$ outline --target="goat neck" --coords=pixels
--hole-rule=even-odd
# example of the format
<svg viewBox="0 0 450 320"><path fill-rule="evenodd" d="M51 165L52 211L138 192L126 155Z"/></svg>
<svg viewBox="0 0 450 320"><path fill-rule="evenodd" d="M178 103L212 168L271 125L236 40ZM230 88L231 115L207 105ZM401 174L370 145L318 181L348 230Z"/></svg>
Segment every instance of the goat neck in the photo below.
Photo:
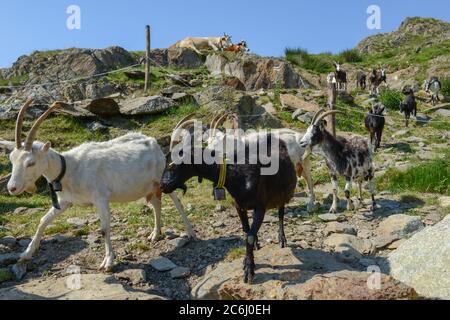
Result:
<svg viewBox="0 0 450 320"><path fill-rule="evenodd" d="M48 152L47 157L48 166L47 170L43 173L43 176L50 182L55 180L59 175L62 169L62 165L59 152L58 154L54 149L50 149Z"/></svg>
<svg viewBox="0 0 450 320"><path fill-rule="evenodd" d="M212 182L216 185L217 185L219 179L220 169L220 165L216 164L211 164L211 165L203 163L201 164L194 165L197 173L200 178L204 178Z"/></svg>

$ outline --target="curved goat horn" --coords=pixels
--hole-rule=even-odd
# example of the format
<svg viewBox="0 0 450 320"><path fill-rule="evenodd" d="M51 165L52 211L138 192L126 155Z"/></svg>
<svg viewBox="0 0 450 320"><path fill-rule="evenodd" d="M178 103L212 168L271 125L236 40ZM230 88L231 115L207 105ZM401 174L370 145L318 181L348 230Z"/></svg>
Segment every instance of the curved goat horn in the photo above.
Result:
<svg viewBox="0 0 450 320"><path fill-rule="evenodd" d="M196 115L193 113L188 115L178 122L174 129L175 130L179 128L181 126L186 122L194 117Z"/></svg>
<svg viewBox="0 0 450 320"><path fill-rule="evenodd" d="M311 123L314 124L315 124L315 122L318 116L326 110L322 109L319 109L315 114L312 119Z"/></svg>
<svg viewBox="0 0 450 320"><path fill-rule="evenodd" d="M19 149L22 147L22 142L21 137L22 133L23 121L27 110L33 101L33 99L28 99L25 103L21 108L20 110L17 118L15 130L15 134L16 148Z"/></svg>
<svg viewBox="0 0 450 320"><path fill-rule="evenodd" d="M169 150L171 151L173 150L175 138L177 138L182 129L183 129L192 124L194 124L198 121L195 119L188 119L183 122L179 122L182 124L177 125L177 126L172 134L170 144Z"/></svg>
<svg viewBox="0 0 450 320"><path fill-rule="evenodd" d="M345 113L339 110L332 110L327 112L326 112L321 115L315 120L314 125L315 125L321 121L321 120L330 115L335 114L345 114Z"/></svg>
<svg viewBox="0 0 450 320"><path fill-rule="evenodd" d="M214 137L216 134L218 127L222 125L228 118L230 115L229 113L225 113L219 118L215 124L215 125L211 133L211 137Z"/></svg>
<svg viewBox="0 0 450 320"><path fill-rule="evenodd" d="M229 115L234 121L233 125L233 129L236 130L240 129L239 128L239 118L236 113L233 113Z"/></svg>
<svg viewBox="0 0 450 320"><path fill-rule="evenodd" d="M224 111L220 112L219 112L212 120L210 124L210 129L212 134L212 131L214 127L217 122L225 113ZM209 135L212 136L211 134Z"/></svg>
<svg viewBox="0 0 450 320"><path fill-rule="evenodd" d="M50 108L43 113L36 121L30 130L26 138L25 143L25 150L30 151L32 147L33 142L36 136L38 130L40 126L43 122L49 115L52 112L57 108L61 106L61 102L56 102L52 104Z"/></svg>

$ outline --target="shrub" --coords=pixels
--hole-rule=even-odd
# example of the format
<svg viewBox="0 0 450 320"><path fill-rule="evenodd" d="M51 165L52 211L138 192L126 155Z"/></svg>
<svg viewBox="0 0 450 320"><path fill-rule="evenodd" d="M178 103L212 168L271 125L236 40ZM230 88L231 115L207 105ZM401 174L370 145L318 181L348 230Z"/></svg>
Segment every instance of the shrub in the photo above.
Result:
<svg viewBox="0 0 450 320"><path fill-rule="evenodd" d="M328 53L325 53L317 55L310 54L306 49L298 48L285 48L285 59L296 65L305 69L314 71L318 73L323 73L332 72L334 69L332 63L332 55Z"/></svg>
<svg viewBox="0 0 450 320"><path fill-rule="evenodd" d="M338 56L338 59L341 61L349 63L363 62L363 58L358 51L359 50L353 49L343 50Z"/></svg>
<svg viewBox="0 0 450 320"><path fill-rule="evenodd" d="M442 88L441 93L445 96L446 96L450 97L450 78L445 78L441 80Z"/></svg>
<svg viewBox="0 0 450 320"><path fill-rule="evenodd" d="M399 110L399 106L400 104L404 99L404 94L396 90L386 89L381 92L379 99L380 101L387 109L392 110Z"/></svg>

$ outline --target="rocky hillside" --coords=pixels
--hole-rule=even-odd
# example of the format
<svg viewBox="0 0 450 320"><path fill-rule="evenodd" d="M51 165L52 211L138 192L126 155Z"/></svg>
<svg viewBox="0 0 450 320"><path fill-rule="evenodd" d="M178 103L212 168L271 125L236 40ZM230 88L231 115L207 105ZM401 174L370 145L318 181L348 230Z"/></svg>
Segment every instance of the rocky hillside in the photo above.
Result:
<svg viewBox="0 0 450 320"><path fill-rule="evenodd" d="M30 242L41 217L51 203L45 183L40 183L39 192L34 196L10 197L5 189L11 168L8 158L0 149L0 299L40 299L44 298L79 299L102 298L113 299L383 299L450 298L448 249L450 218L450 167L448 163L450 134L448 102L432 107L418 84L427 75L447 76L450 70L448 45L448 23L430 19L412 18L406 20L397 32L370 37L360 43L357 59L344 64L350 78L350 91L340 93L335 106L346 114L337 116L337 129L340 136L367 135L364 120L368 107L380 102L386 106L386 124L381 148L374 156L378 208L373 214L368 209L368 193L364 190L365 203L355 199L358 208L354 212L346 211L345 201L339 201L339 214L327 214L331 204L332 187L325 161L322 157L313 157L313 174L318 212L308 213L306 206L308 198L302 179L294 198L287 208L286 221L287 248L280 249L277 242L278 222L276 212L268 212L258 237L263 248L254 254L258 265L255 286L242 285L242 260L244 249L241 224L230 199L216 204L211 197L211 184L189 181L186 195L179 194L201 241L188 242L182 222L172 203L163 197L163 240L154 244L148 240L153 222L151 211L141 202L112 206L112 239L118 262L113 275L98 275L96 270L103 258L104 248L97 215L89 208L73 207L49 226L40 250L25 271L13 267L18 256ZM327 102L325 78L334 55L301 55L308 59L307 69L300 59L262 57L252 54L205 52L201 54L186 49L158 49L151 52L151 88L144 93L143 52L130 52L118 47L99 50L75 49L35 53L20 58L12 67L0 71L0 139L13 140L16 114L23 101L33 95L35 99L24 124L25 130L56 99L67 103L41 125L38 135L39 140L50 141L56 150L66 150L88 141L104 141L132 131L140 131L156 138L163 147L167 146L173 126L186 115L194 113L197 119L208 123L216 112L226 110L236 112L242 128L291 128L301 132L308 126L314 113ZM371 96L368 91L354 90L354 76L358 70L367 70L376 65L387 65L389 88L382 88L381 96ZM397 108L404 95L399 91L406 83L417 87L418 114L407 129ZM74 265L80 268L83 289L78 291L67 291L66 284ZM380 288L368 289L368 267L380 268Z"/></svg>
<svg viewBox="0 0 450 320"><path fill-rule="evenodd" d="M450 23L434 19L414 17L415 18L407 18L401 25L397 31L391 33L375 35L366 39L359 43L357 48L366 58L366 63L362 64L376 66L376 64L385 65L394 78L403 80L395 80L400 83L397 87L405 83L411 85L421 85L424 80L432 76L437 76L441 78L450 78L450 71L447 65L450 65Z"/></svg>
<svg viewBox="0 0 450 320"><path fill-rule="evenodd" d="M447 43L450 38L450 23L443 21L430 18L412 17L404 20L398 30L390 33L378 34L367 38L363 40L358 44L357 48L361 53L368 54L383 54L388 50L394 48L405 53L410 52L419 51L424 48Z"/></svg>

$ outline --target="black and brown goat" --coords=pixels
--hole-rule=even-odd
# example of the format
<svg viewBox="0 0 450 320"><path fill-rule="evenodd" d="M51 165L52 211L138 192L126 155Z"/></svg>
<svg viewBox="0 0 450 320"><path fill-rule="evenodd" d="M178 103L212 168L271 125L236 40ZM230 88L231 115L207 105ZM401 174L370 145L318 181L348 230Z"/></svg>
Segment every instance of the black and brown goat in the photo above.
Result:
<svg viewBox="0 0 450 320"><path fill-rule="evenodd" d="M346 91L347 89L347 75L346 71L343 70L339 62L334 62L335 70L335 75L337 83L337 89Z"/></svg>
<svg viewBox="0 0 450 320"><path fill-rule="evenodd" d="M414 92L412 88L411 88L402 92L406 95L406 97L405 101L401 102L400 105L400 112L405 114L405 126L408 127L409 125L409 120L411 116L411 114L415 117L417 117L417 103L415 97Z"/></svg>
<svg viewBox="0 0 450 320"><path fill-rule="evenodd" d="M246 256L244 262L244 282L253 283L255 273L254 250L258 248L258 232L263 222L265 214L269 209L279 209L279 236L282 248L286 241L283 222L286 204L292 199L297 181L295 169L289 156L287 146L282 140L278 140L274 135L268 133L265 137L261 134L259 137L267 142L267 155L271 160L278 161L278 171L272 175L262 175L262 169L271 166L262 164L259 153L259 143L256 161L251 162L248 160L256 155L250 153L248 140L245 144L245 164L234 164L242 163L240 158L238 162L227 163L225 167L226 176L224 188L228 191L234 200L235 207L242 223L243 230L246 235ZM204 179L210 180L217 186L220 176L221 164L207 164L203 158L201 163L195 164L195 151L191 148L190 154L185 154L181 150L178 155L191 160L178 164L173 163L172 159L168 159L168 164L162 178L161 188L164 193L170 193L178 189L187 190L185 182L194 177L198 177L200 182ZM248 210L254 210L252 225L250 226L247 213ZM209 152L215 158L214 150L207 150L202 145L201 152ZM278 148L272 148L275 144L274 137L278 142Z"/></svg>
<svg viewBox="0 0 450 320"><path fill-rule="evenodd" d="M379 70L373 69L372 72L369 77L369 82L370 80L372 94L380 94L379 86L384 82L387 86L387 80L386 71L383 67Z"/></svg>
<svg viewBox="0 0 450 320"><path fill-rule="evenodd" d="M357 89L360 89L365 90L367 86L367 75L363 71L359 71L357 74L357 81L356 85Z"/></svg>
<svg viewBox="0 0 450 320"><path fill-rule="evenodd" d="M325 110L319 110L314 117L310 126L300 143L300 145L308 150L305 154L307 157L313 150L325 157L326 163L330 173L333 187L333 203L330 209L330 213L336 213L338 201L338 177L342 176L346 178L345 194L347 201L347 210L353 211L355 207L350 197L350 191L354 180L358 182L359 188L359 199L361 204L363 204L362 193L362 182L366 180L369 184L372 200L371 210L375 210L375 192L373 180L374 176L374 169L372 159L372 153L366 140L360 137L353 137L348 139L340 138L336 139L326 129L323 119L331 114L342 113L336 110L325 112Z"/></svg>
<svg viewBox="0 0 450 320"><path fill-rule="evenodd" d="M379 104L377 104L371 108L365 119L365 125L370 135L370 139L371 143L374 147L375 152L380 148L383 130L385 125L385 118L383 114L385 107Z"/></svg>

